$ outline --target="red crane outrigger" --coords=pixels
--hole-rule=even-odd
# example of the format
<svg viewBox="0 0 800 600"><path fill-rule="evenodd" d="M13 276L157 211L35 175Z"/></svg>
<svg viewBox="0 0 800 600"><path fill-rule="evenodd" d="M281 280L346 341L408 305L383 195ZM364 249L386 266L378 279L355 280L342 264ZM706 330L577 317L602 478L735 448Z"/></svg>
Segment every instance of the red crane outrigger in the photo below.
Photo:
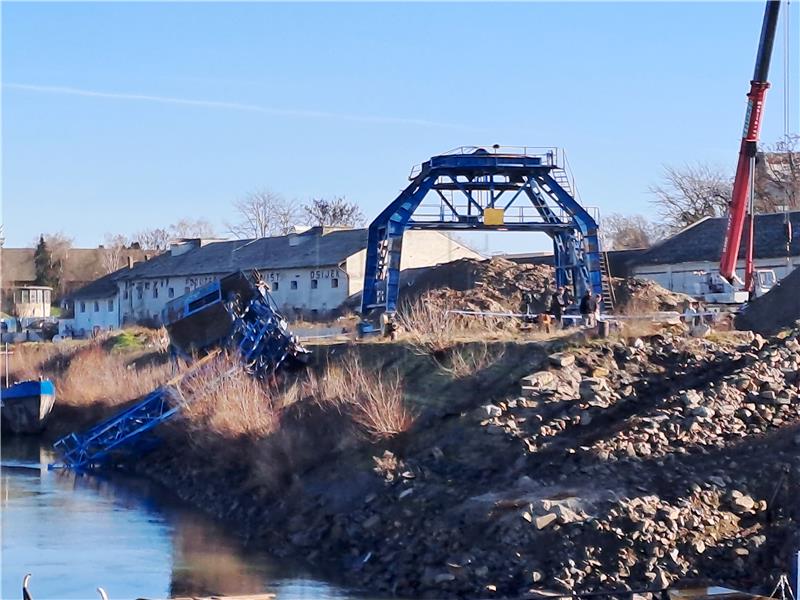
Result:
<svg viewBox="0 0 800 600"><path fill-rule="evenodd" d="M776 30L781 0L768 0L765 10L754 73L748 98L744 129L742 138L730 205L728 211L728 223L719 267L720 275L730 283L736 282L736 267L741 240L746 220L747 229L744 288L748 291L753 291L753 234L752 179L766 91L769 87L767 79Z"/></svg>

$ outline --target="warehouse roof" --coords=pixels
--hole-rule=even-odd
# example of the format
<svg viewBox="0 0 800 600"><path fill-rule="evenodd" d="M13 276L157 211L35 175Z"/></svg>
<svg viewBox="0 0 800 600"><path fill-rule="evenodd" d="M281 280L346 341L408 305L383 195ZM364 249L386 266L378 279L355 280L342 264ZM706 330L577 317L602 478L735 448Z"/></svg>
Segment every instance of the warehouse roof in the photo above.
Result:
<svg viewBox="0 0 800 600"><path fill-rule="evenodd" d="M708 218L700 220L671 237L655 245L633 260L634 265L668 264L690 262L718 261L721 255L723 242L727 225L727 217ZM785 221L787 213L759 214L755 216L754 258L781 258L786 257L787 230ZM800 211L793 211L788 213L791 223L792 237L789 253L793 256L800 256ZM739 252L739 258L745 258L744 235Z"/></svg>
<svg viewBox="0 0 800 600"><path fill-rule="evenodd" d="M198 240L194 240L196 246L182 253L166 252L134 267L119 275L116 279L134 279L226 273L240 270L298 268L319 265L335 265L367 247L367 229L341 229L314 227L304 232L282 236L245 240L219 241L203 244Z"/></svg>
<svg viewBox="0 0 800 600"><path fill-rule="evenodd" d="M71 301L83 299L109 298L115 296L117 292L117 286L116 281L123 275L131 269L126 267L115 272L106 275L82 287L76 291L68 295L66 298Z"/></svg>
<svg viewBox="0 0 800 600"><path fill-rule="evenodd" d="M103 260L107 250L100 248L70 248L66 253L61 278L64 283L76 282L81 283L94 280L104 275L107 270ZM22 283L31 282L36 279L33 248L2 248L0 255L2 270L3 285L7 287L17 282ZM133 261L141 261L146 260L149 254L142 250L126 248L120 251L120 262L126 262L129 256Z"/></svg>

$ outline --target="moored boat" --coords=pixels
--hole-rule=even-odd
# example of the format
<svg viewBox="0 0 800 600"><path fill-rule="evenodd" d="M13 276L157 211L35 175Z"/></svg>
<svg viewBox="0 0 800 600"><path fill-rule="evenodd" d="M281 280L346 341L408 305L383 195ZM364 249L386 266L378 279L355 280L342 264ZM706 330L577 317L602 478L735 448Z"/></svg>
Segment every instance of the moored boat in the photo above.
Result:
<svg viewBox="0 0 800 600"><path fill-rule="evenodd" d="M55 387L52 381L46 379L38 381L23 381L0 390L0 420L3 430L15 433L38 433L44 429L48 417L53 407L55 399Z"/></svg>

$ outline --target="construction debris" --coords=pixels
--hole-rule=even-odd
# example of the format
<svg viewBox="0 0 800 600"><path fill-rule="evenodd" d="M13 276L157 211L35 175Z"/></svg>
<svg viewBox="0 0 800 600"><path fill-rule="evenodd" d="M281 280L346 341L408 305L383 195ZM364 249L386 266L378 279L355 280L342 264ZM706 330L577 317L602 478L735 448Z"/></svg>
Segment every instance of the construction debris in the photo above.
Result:
<svg viewBox="0 0 800 600"><path fill-rule="evenodd" d="M463 259L425 269L404 273L404 286L401 292L401 304L424 297L426 301L446 309L468 310L490 312L524 312L529 308L530 312L537 313L546 310L550 294L555 291L554 270L551 266L521 264L499 257L495 257L487 260ZM612 280L617 309L628 313L681 310L685 302L691 299L688 295L672 292L651 281L633 278L621 279L616 278Z"/></svg>
<svg viewBox="0 0 800 600"><path fill-rule="evenodd" d="M616 299L616 305L618 309L624 312L634 313L638 312L643 313L648 312L681 310L687 301L692 301L691 297L685 294L670 291L651 280L630 277L624 279L612 278L612 283Z"/></svg>
<svg viewBox="0 0 800 600"><path fill-rule="evenodd" d="M424 296L426 301L446 309L506 312L519 312L523 306L525 294L531 294L531 312L539 312L544 310L547 293L552 291L554 272L550 266L519 264L503 258L496 257L487 260L463 259L408 274L408 279L400 294L401 303L412 301Z"/></svg>

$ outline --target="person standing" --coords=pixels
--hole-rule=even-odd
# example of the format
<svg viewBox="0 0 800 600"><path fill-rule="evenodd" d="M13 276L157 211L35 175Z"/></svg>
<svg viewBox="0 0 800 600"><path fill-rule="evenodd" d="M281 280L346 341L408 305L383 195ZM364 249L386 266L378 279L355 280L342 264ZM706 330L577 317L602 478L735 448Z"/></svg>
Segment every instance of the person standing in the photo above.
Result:
<svg viewBox="0 0 800 600"><path fill-rule="evenodd" d="M554 319L556 328L560 328L563 313L565 305L564 294L564 288L559 286L552 296L550 306L550 312Z"/></svg>
<svg viewBox="0 0 800 600"><path fill-rule="evenodd" d="M594 320L596 305L595 300L591 292L587 290L581 299L579 306L580 313L583 319L583 325L587 327L594 327Z"/></svg>

